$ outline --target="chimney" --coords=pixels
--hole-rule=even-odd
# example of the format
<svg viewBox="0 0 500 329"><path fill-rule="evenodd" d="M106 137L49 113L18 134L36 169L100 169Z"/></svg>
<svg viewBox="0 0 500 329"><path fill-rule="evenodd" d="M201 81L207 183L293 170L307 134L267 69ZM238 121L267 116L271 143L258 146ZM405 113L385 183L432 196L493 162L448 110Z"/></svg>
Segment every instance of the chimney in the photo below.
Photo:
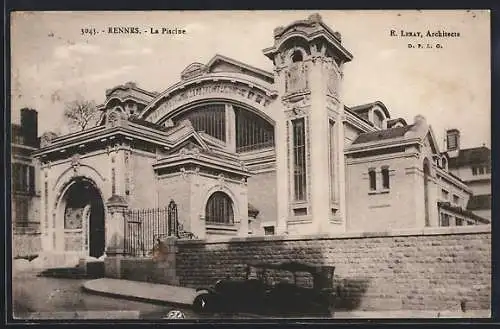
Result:
<svg viewBox="0 0 500 329"><path fill-rule="evenodd" d="M446 131L446 147L448 154L450 157L454 157L458 156L458 153L460 149L460 131L457 129L450 129Z"/></svg>
<svg viewBox="0 0 500 329"><path fill-rule="evenodd" d="M23 108L21 111L21 133L23 137L25 145L36 147L38 146L38 124L37 111L33 109Z"/></svg>
<svg viewBox="0 0 500 329"><path fill-rule="evenodd" d="M451 129L446 131L446 143L447 151L452 151L461 149L460 148L460 134L459 130L455 129Z"/></svg>
<svg viewBox="0 0 500 329"><path fill-rule="evenodd" d="M419 114L414 117L414 124L421 125L419 124L423 124L425 125L427 123L425 117L422 115Z"/></svg>

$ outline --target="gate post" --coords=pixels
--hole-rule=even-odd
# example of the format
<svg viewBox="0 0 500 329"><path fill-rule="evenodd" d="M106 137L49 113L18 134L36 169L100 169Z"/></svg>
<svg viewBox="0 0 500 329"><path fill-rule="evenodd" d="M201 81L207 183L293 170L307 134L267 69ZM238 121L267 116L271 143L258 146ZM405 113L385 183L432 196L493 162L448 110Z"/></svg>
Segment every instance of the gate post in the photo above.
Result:
<svg viewBox="0 0 500 329"><path fill-rule="evenodd" d="M128 210L128 204L123 196L114 195L110 198L109 198L106 204L109 215L106 224L106 247L105 270L105 275L108 277L120 278L121 274L121 261L125 253L125 236L126 214Z"/></svg>

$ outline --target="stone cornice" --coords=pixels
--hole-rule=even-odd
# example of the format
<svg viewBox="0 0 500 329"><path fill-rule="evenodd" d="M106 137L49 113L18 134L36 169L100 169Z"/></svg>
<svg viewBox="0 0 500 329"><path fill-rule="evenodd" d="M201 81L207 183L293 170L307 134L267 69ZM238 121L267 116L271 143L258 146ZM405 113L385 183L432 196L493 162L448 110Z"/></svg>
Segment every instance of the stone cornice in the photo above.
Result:
<svg viewBox="0 0 500 329"><path fill-rule="evenodd" d="M363 132L372 132L377 130L376 128L362 120L358 118L354 115L348 111L345 111L345 119L346 123L347 123L353 127L358 129L362 131Z"/></svg>
<svg viewBox="0 0 500 329"><path fill-rule="evenodd" d="M387 160L401 158L407 158L418 157L419 153L415 152L408 153L406 152L396 152L398 153L393 153L388 155L386 154L382 155L378 155L360 158L347 158L345 163L349 165L354 164L365 163L375 161Z"/></svg>
<svg viewBox="0 0 500 329"><path fill-rule="evenodd" d="M420 144L421 140L418 136L415 138L410 138L402 140L402 139L389 140L385 141L375 141L377 142L358 144L352 145L345 149L344 153L347 155L362 152L378 150L387 148L392 147L405 146L417 144Z"/></svg>
<svg viewBox="0 0 500 329"><path fill-rule="evenodd" d="M436 166L436 174L450 183L463 190L470 194L472 194L472 190L466 185L466 183L455 177L451 175L447 172L440 168Z"/></svg>
<svg viewBox="0 0 500 329"><path fill-rule="evenodd" d="M325 234L307 235L274 235L254 237L215 238L208 240L177 240L177 244L183 245L198 244L212 244L231 243L254 242L279 241L301 241L320 240L343 239L383 238L389 238L407 236L433 236L460 235L483 234L491 235L491 225L475 225L471 226L441 227L434 227L415 229L399 229L376 232L352 232Z"/></svg>
<svg viewBox="0 0 500 329"><path fill-rule="evenodd" d="M116 138L117 134L129 139L139 139L165 147L170 148L174 147L187 138L193 135L193 130L189 129L186 134L177 137L174 141L169 136L184 127L174 128L170 131L164 132L140 125L126 120L123 125L112 127L101 126L80 132L63 136L52 140L52 143L44 147L33 153L34 157L58 151L65 148L72 147L87 143L110 138ZM202 139L197 137L197 139L204 148L208 148Z"/></svg>
<svg viewBox="0 0 500 329"><path fill-rule="evenodd" d="M247 170L240 165L235 163L230 163L222 161L220 159L212 157L209 155L200 153L198 154L177 154L166 157L157 161L157 163L153 165L154 170L158 170L164 168L168 168L174 166L178 166L190 164L206 167L235 174L246 177L250 177L252 174Z"/></svg>

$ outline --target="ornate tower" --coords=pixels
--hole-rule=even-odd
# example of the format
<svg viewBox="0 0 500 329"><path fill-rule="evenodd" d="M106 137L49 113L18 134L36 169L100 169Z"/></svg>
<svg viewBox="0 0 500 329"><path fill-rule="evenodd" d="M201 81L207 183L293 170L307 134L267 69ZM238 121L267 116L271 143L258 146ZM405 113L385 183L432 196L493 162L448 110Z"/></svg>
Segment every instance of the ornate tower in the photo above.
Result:
<svg viewBox="0 0 500 329"><path fill-rule="evenodd" d="M281 110L277 113L276 128L276 154L278 209L277 233L306 234L322 233L345 230L345 202L344 133L343 125L344 115L344 106L340 97L340 89L343 65L351 60L352 56L341 44L341 35L326 26L319 15L315 13L306 20L297 21L285 27L277 27L274 32L274 46L264 50L264 54L273 61L275 70L275 83L278 89Z"/></svg>

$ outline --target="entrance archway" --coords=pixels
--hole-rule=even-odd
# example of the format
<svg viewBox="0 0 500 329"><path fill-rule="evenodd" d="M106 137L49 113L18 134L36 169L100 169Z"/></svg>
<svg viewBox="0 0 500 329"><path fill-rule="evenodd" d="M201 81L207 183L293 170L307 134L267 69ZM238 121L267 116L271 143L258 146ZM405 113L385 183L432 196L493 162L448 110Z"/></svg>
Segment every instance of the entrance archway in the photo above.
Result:
<svg viewBox="0 0 500 329"><path fill-rule="evenodd" d="M96 186L89 180L82 178L76 178L72 182L64 194L62 207L63 213L63 217L64 237L65 241L64 246L65 251L81 251L93 257L99 257L103 255L105 248L105 212L104 203L100 192Z"/></svg>

